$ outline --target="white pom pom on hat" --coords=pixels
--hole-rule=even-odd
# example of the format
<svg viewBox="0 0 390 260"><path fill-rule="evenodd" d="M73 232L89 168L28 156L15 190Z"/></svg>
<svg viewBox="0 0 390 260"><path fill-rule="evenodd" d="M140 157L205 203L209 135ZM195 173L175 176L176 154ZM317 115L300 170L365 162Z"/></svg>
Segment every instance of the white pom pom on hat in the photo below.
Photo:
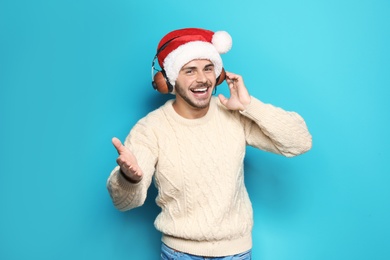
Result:
<svg viewBox="0 0 390 260"><path fill-rule="evenodd" d="M165 71L170 83L174 86L180 70L187 63L195 59L208 59L214 64L216 76L217 78L222 71L223 65L220 55L228 52L232 46L232 38L226 31L222 31L212 32L212 31L199 28L185 28L170 32L162 38L157 48L157 56L159 64Z"/></svg>
<svg viewBox="0 0 390 260"><path fill-rule="evenodd" d="M231 49L232 45L232 39L230 35L225 31L219 31L215 32L212 39L212 43L220 54L222 54L226 53Z"/></svg>

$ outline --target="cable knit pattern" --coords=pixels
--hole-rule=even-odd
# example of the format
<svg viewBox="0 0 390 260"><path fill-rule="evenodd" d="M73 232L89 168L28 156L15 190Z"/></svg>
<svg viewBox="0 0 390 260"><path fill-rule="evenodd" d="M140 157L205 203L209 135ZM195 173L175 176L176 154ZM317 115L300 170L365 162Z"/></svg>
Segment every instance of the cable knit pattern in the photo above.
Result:
<svg viewBox="0 0 390 260"><path fill-rule="evenodd" d="M178 115L172 107L173 100L168 101L164 106L150 113L136 124L126 139L124 144L134 153L144 174L142 181L136 184L128 183L118 172L118 166L113 170L107 182L107 186L115 206L120 210L127 210L140 206L144 203L148 188L153 178L158 189L157 203L162 210L155 220L155 227L163 233L163 242L177 250L193 254L213 257L236 254L248 250L252 247L251 232L253 224L252 207L244 182L243 167L246 145L250 145L260 149L290 157L304 153L311 148L312 140L304 121L296 112L288 112L274 106L265 104L253 97L251 103L245 111L229 111L219 102L218 98L213 98L208 112L204 117L197 119L185 119Z"/></svg>

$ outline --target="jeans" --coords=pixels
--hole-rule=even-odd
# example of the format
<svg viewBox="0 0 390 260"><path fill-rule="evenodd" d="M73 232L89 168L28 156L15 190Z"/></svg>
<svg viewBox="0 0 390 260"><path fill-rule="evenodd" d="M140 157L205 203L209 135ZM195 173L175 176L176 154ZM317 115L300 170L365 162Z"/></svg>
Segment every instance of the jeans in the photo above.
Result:
<svg viewBox="0 0 390 260"><path fill-rule="evenodd" d="M230 256L218 257L205 257L193 255L177 251L167 246L163 243L162 242L161 251L161 260L251 260L251 250L238 254Z"/></svg>

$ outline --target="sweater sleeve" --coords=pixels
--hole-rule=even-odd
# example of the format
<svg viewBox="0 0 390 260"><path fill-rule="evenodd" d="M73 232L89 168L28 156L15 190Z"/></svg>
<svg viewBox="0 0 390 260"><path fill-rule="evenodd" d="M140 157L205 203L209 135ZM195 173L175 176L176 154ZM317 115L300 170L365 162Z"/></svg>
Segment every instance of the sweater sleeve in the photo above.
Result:
<svg viewBox="0 0 390 260"><path fill-rule="evenodd" d="M281 154L287 157L292 157L306 152L312 148L312 137L303 118L295 112L290 112L269 104L265 104L259 100L251 96L251 103L247 106L246 110L240 112L244 117L245 132L247 144L264 150L276 153Z"/></svg>
<svg viewBox="0 0 390 260"><path fill-rule="evenodd" d="M120 169L118 165L113 169L107 181L107 188L108 190L114 205L118 210L123 211L129 210L142 205L146 199L147 191L151 183L155 169L155 167L157 160L156 137L153 132L152 128L147 126L147 120L144 119L137 123L126 138L124 145L132 151L143 173L143 177L141 181L135 184L128 181L119 172Z"/></svg>

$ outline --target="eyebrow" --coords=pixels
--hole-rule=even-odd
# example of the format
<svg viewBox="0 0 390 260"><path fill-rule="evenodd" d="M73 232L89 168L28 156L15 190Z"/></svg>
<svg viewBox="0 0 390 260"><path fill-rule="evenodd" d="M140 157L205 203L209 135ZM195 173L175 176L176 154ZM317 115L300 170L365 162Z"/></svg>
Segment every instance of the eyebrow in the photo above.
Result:
<svg viewBox="0 0 390 260"><path fill-rule="evenodd" d="M191 69L189 70L197 69L197 66L187 66L189 67L184 67L180 70L186 70ZM212 63L210 63L206 65L205 64L204 68L214 67L214 64Z"/></svg>

